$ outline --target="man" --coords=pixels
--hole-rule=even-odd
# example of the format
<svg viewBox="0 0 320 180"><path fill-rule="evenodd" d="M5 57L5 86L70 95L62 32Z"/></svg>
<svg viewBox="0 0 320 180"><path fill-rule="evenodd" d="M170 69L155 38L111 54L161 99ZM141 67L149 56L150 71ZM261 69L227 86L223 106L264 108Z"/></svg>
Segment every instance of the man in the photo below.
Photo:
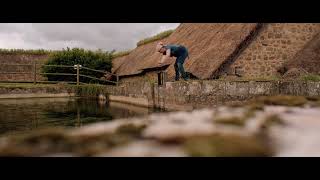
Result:
<svg viewBox="0 0 320 180"><path fill-rule="evenodd" d="M163 55L162 59L160 60L159 65L162 65L168 57L176 57L176 61L174 65L176 76L175 75L175 79L177 82L180 78L180 73L184 80L188 80L186 73L183 66L184 63L186 58L189 57L187 48L181 45L173 45L175 44L169 45L165 45L162 42L158 43L156 48L157 52L162 53Z"/></svg>

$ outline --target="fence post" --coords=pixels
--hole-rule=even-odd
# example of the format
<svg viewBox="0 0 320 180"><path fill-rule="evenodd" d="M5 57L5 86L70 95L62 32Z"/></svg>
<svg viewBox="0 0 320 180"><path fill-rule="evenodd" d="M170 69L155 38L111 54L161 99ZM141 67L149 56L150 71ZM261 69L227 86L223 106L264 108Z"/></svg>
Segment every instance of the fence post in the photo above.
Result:
<svg viewBox="0 0 320 180"><path fill-rule="evenodd" d="M79 64L77 64L77 87L79 84Z"/></svg>
<svg viewBox="0 0 320 180"><path fill-rule="evenodd" d="M35 85L37 80L36 77L36 73L37 75L36 70L36 61L34 61L34 83Z"/></svg>
<svg viewBox="0 0 320 180"><path fill-rule="evenodd" d="M164 86L166 86L167 78L167 71L164 71L163 74L163 82Z"/></svg>
<svg viewBox="0 0 320 180"><path fill-rule="evenodd" d="M116 84L118 87L119 83L119 75L116 75Z"/></svg>

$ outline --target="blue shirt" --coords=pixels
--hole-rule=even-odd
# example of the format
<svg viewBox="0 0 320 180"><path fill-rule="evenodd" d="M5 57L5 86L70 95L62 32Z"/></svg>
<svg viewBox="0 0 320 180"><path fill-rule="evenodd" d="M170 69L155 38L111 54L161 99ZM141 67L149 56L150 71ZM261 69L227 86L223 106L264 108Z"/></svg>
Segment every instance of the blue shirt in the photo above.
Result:
<svg viewBox="0 0 320 180"><path fill-rule="evenodd" d="M172 45L167 45L163 47L166 49L170 49L171 55L172 56L176 57L184 55L186 52L187 54L187 51L185 47L179 45L171 44ZM165 55L166 53L167 52L162 53Z"/></svg>

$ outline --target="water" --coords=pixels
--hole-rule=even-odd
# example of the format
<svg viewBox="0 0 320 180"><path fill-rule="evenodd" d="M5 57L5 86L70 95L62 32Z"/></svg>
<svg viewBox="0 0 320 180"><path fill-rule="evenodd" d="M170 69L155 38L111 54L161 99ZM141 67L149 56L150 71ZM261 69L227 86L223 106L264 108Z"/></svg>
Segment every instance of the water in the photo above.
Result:
<svg viewBox="0 0 320 180"><path fill-rule="evenodd" d="M157 112L158 110L113 102L106 104L100 103L94 99L70 98L32 98L28 99L14 99L0 100L0 136L11 134L26 133L36 129L52 127L59 127L59 126L75 128L80 127L86 124L97 122L108 121L115 119L141 116L149 114L153 112Z"/></svg>

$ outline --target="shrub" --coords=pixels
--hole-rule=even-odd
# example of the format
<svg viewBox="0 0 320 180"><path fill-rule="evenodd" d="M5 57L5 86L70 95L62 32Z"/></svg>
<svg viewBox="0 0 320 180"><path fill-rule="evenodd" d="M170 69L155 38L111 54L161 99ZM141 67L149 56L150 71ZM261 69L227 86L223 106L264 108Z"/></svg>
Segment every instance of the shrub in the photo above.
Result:
<svg viewBox="0 0 320 180"><path fill-rule="evenodd" d="M95 52L87 50L76 48L71 49L67 48L68 49L53 53L50 55L46 65L67 65L72 66L78 64L82 65L84 67L90 68L92 69L106 71L110 72L112 67L112 63L111 61L112 57L112 53L108 52L104 52L100 50ZM43 67L43 73L69 73L76 74L76 69L72 68L52 67ZM45 75L49 81L76 81L76 76L49 75ZM103 77L104 73L86 70L87 69L80 69L80 74L91 76L98 78ZM89 78L85 77L80 77L80 81L85 83L96 82L98 81L93 81Z"/></svg>
<svg viewBox="0 0 320 180"><path fill-rule="evenodd" d="M141 40L137 43L137 46L139 46L149 43L159 40L163 39L171 35L174 31L175 30L168 30L163 32L162 32L154 36Z"/></svg>

